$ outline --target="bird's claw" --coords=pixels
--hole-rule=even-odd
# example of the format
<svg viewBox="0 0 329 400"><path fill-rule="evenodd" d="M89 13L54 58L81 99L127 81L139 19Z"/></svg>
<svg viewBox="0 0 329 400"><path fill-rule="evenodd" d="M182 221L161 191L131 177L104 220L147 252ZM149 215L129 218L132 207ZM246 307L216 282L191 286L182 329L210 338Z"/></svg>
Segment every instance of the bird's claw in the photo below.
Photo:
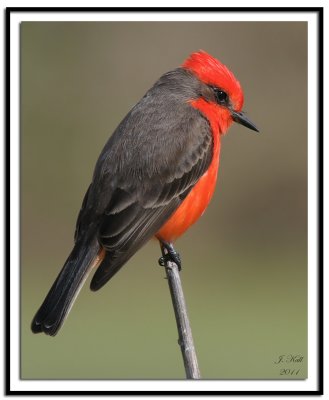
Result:
<svg viewBox="0 0 329 400"><path fill-rule="evenodd" d="M179 271L181 271L181 259L179 253L178 253L175 251L171 251L160 257L158 261L160 266L168 266L167 262L172 262L176 264L178 268Z"/></svg>

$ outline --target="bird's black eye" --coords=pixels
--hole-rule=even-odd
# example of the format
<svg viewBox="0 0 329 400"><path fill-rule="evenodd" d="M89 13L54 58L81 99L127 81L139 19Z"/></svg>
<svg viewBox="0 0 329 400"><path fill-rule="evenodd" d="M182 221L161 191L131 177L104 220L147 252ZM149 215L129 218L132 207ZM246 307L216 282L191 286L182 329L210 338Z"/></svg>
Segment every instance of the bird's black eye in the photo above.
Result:
<svg viewBox="0 0 329 400"><path fill-rule="evenodd" d="M228 104L228 96L226 92L220 89L215 87L214 90L215 97L218 104L224 105Z"/></svg>

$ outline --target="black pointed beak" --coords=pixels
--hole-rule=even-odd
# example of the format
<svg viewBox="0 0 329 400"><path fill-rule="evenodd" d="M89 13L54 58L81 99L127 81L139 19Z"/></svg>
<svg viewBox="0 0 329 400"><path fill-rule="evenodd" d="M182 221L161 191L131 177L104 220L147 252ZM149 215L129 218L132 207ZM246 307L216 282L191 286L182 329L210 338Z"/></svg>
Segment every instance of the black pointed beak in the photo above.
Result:
<svg viewBox="0 0 329 400"><path fill-rule="evenodd" d="M258 128L249 120L243 112L237 112L232 110L231 112L232 118L234 121L248 128L257 132L259 132Z"/></svg>

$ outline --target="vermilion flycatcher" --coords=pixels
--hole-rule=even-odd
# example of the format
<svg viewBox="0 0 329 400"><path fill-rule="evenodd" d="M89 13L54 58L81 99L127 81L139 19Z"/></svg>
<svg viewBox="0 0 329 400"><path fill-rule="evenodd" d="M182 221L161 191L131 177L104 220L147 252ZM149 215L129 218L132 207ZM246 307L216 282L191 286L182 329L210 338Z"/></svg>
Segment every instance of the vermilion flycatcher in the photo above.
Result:
<svg viewBox="0 0 329 400"><path fill-rule="evenodd" d="M203 214L213 194L218 171L221 136L234 121L258 132L256 127L241 111L243 103L243 92L240 84L229 69L216 59L202 50L193 54L178 68L163 75L125 117L106 144L97 161L92 181L84 198L76 226L74 247L43 303L32 321L32 331L55 335L61 326L90 270L98 267L91 282L91 290L99 290L153 235L159 240L162 248L167 250L166 257L180 266L180 259L173 247L173 242L181 235Z"/></svg>

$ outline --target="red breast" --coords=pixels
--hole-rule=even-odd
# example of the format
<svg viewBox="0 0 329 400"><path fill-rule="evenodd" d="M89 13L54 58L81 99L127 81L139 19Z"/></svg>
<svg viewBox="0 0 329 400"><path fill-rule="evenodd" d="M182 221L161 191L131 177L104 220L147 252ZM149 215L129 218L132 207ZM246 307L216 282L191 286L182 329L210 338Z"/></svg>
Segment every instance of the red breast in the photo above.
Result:
<svg viewBox="0 0 329 400"><path fill-rule="evenodd" d="M191 102L191 106L199 110L209 121L212 133L213 141L213 154L211 163L208 169L199 180L179 207L157 233L156 237L168 242L173 242L187 230L192 225L199 219L206 209L213 195L216 184L219 165L220 145L220 132L226 131L227 127L221 126L226 120L221 118L221 110L216 107L211 105L202 99L198 99Z"/></svg>

